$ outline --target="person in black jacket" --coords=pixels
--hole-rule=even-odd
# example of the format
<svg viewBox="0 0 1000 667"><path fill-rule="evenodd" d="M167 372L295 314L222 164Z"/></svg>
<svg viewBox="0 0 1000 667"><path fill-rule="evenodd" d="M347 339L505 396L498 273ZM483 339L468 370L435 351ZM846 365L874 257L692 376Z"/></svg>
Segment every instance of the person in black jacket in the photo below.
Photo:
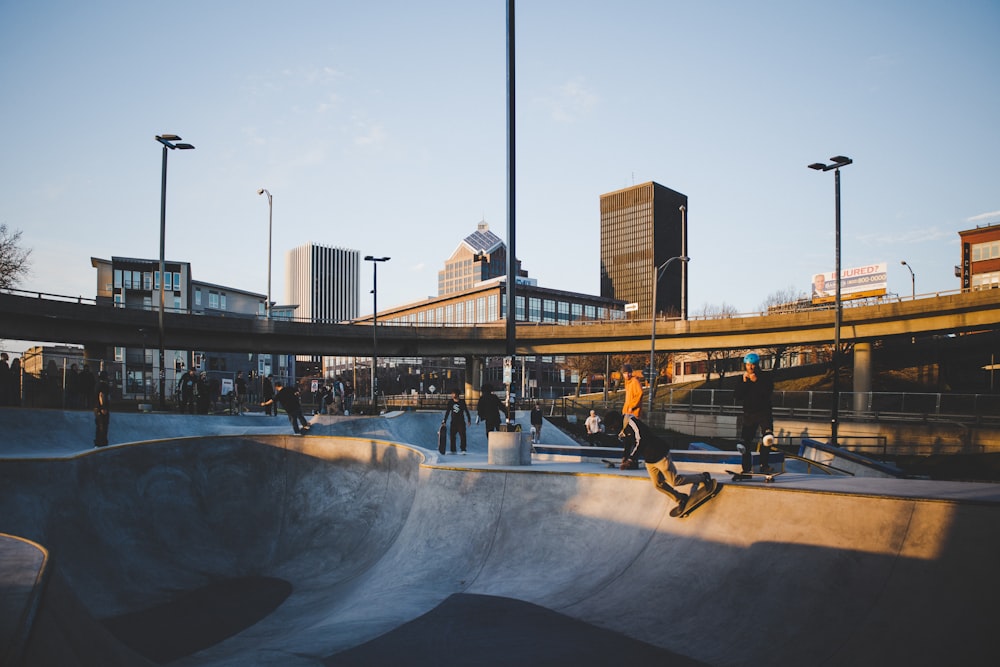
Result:
<svg viewBox="0 0 1000 667"><path fill-rule="evenodd" d="M262 408L272 405L276 402L281 404L285 411L296 435L300 435L304 432L309 432L310 424L303 414L300 399L300 391L293 385L286 386L280 381L275 381L274 386L277 391L274 397L261 403Z"/></svg>
<svg viewBox="0 0 1000 667"><path fill-rule="evenodd" d="M770 473L774 471L769 465L769 453L774 443L772 405L772 396L774 385L770 373L761 371L759 367L760 359L758 354L750 352L744 358L744 371L741 382L736 386L735 399L743 402L743 416L740 437L737 447L742 456L742 472L752 472L752 458L749 446L754 440L759 428L762 439L760 451L760 473Z"/></svg>
<svg viewBox="0 0 1000 667"><path fill-rule="evenodd" d="M487 383L482 386L481 391L481 395L477 403L477 414L480 419L485 422L485 426L487 437L490 432L498 429L501 420L500 415L502 411L505 418L508 416L508 410L494 393L491 385Z"/></svg>
<svg viewBox="0 0 1000 667"><path fill-rule="evenodd" d="M446 407L442 421L442 425L451 418L449 432L451 453L456 455L456 436L460 436L461 452L465 456L467 448L466 424L471 425L471 415L464 399L460 398L457 391L453 391ZM446 452L440 451L441 455Z"/></svg>
<svg viewBox="0 0 1000 667"><path fill-rule="evenodd" d="M718 484L707 471L692 475L679 475L669 455L669 447L667 443L653 434L646 425L637 418L629 414L622 415L623 423L618 439L632 439L632 444L627 449L621 465L622 470L634 468L637 461L642 459L653 484L660 491L678 503L678 511L682 512L691 494L695 493L701 483L707 493L715 493ZM680 493L675 487L691 484L690 494Z"/></svg>

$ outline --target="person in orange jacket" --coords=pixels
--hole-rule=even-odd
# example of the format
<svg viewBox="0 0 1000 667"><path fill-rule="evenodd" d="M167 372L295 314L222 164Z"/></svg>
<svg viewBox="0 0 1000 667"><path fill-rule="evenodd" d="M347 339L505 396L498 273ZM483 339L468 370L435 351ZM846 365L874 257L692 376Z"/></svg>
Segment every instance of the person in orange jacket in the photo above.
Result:
<svg viewBox="0 0 1000 667"><path fill-rule="evenodd" d="M625 391L625 398L622 410L623 415L627 414L636 417L640 417L640 413L643 394L643 390L640 381L634 376L632 367L629 363L622 366L622 373L624 377Z"/></svg>

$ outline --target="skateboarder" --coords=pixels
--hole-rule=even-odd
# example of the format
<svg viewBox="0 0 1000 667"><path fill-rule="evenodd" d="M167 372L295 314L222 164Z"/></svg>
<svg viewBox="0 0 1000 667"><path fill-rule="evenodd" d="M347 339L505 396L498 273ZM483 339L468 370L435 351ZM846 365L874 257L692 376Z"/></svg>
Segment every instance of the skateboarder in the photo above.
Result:
<svg viewBox="0 0 1000 667"><path fill-rule="evenodd" d="M442 423L447 422L450 416L450 448L452 454L456 454L456 436L460 437L461 454L466 455L467 446L466 425L471 425L471 415L464 399L459 398L458 391L453 391L446 407Z"/></svg>
<svg viewBox="0 0 1000 667"><path fill-rule="evenodd" d="M309 423L303 414L297 387L293 386L284 386L282 381L278 380L273 383L277 391L274 397L261 403L261 407L266 407L275 403L280 403L286 412L289 420L296 435L301 435L303 431L308 432L310 428ZM299 425L301 422L301 432Z"/></svg>
<svg viewBox="0 0 1000 667"><path fill-rule="evenodd" d="M704 492L710 495L716 491L718 484L707 471L692 475L679 475L669 455L669 445L651 433L646 425L637 418L630 415L624 415L622 427L619 433L619 438L624 439L631 436L635 442L627 452L621 466L623 470L633 467L632 463L642 458L648 473L655 487L661 492L675 500L678 504L675 511L678 515L683 512L690 496L698 492L699 484L703 486ZM674 487L691 484L690 494L681 493Z"/></svg>
<svg viewBox="0 0 1000 667"><path fill-rule="evenodd" d="M743 417L740 438L737 447L742 456L742 472L752 472L752 460L749 448L759 428L762 438L762 444L760 450L760 473L770 473L774 471L769 465L769 453L774 443L772 405L773 381L770 373L759 370L760 358L758 354L751 352L744 357L744 371L741 382L735 388L735 400L743 402Z"/></svg>

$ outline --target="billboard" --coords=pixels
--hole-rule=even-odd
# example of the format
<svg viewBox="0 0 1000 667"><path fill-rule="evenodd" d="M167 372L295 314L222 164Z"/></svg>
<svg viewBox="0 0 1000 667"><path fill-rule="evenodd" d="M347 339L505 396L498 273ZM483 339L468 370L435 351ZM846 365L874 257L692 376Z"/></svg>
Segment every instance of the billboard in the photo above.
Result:
<svg viewBox="0 0 1000 667"><path fill-rule="evenodd" d="M841 270L841 300L846 300L877 296L884 296L887 292L887 262L855 267ZM814 274L811 289L812 304L833 303L836 297L836 284L835 272L830 272Z"/></svg>

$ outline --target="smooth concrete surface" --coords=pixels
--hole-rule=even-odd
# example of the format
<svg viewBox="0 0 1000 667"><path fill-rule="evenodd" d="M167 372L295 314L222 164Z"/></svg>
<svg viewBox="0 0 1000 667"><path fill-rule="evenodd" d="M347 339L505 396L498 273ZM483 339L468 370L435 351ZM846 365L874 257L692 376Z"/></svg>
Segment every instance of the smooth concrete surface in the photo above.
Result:
<svg viewBox="0 0 1000 667"><path fill-rule="evenodd" d="M317 417L310 437L277 433L212 435L213 418L136 414L173 420L191 436L71 452L69 447L0 457L0 532L35 542L51 553L49 583L44 589L23 664L182 665L617 665L630 663L673 665L993 665L1000 581L995 572L1000 545L1000 485L785 475L772 483L727 483L718 497L682 521L667 516L672 504L653 488L644 472L609 470L600 463L537 461L530 467L487 465L487 440L481 425L470 429L469 456L440 456L434 451L439 413L409 413L371 418ZM27 411L6 411L0 418L38 419ZM2 594L19 582L1 580Z"/></svg>

